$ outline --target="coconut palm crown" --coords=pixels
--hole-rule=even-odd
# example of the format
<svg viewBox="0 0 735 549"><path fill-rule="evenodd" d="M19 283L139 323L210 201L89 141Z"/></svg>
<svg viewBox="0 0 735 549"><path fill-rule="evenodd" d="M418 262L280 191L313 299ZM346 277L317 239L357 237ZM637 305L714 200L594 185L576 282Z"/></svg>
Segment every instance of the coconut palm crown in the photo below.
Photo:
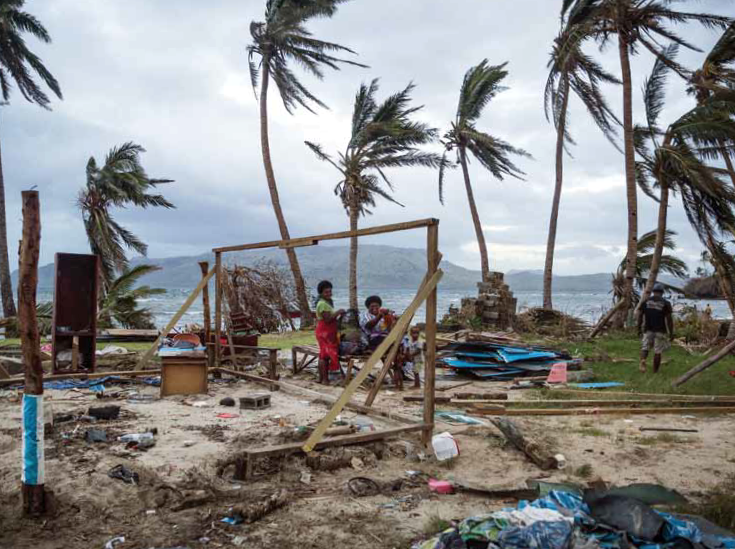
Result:
<svg viewBox="0 0 735 549"><path fill-rule="evenodd" d="M140 163L140 155L146 150L131 141L111 149L106 157L104 165L100 167L93 156L88 160L86 171L86 184L79 194L77 203L82 213L85 229L92 253L100 256L102 274L107 287L116 277L116 273L128 269L126 247L144 256L147 252L147 245L134 234L117 222L112 215L112 209L133 206L144 208L153 207L174 208L175 206L159 194L148 194L159 185L172 182L172 180L150 178Z"/></svg>
<svg viewBox="0 0 735 549"><path fill-rule="evenodd" d="M418 167L437 168L442 165L442 156L421 150L421 146L429 144L437 139L438 131L423 123L416 121L413 117L424 107L411 105L411 95L415 87L412 83L401 91L390 96L381 103L376 100L380 82L375 78L369 85L362 84L355 98L350 138L344 152L340 152L334 158L324 152L321 146L307 141L306 145L322 160L329 163L339 172L341 177L334 190L349 215L351 230L357 230L358 217L370 214L376 203L376 198L381 197L393 203L398 203L392 196L394 187L386 172L390 168ZM357 238L351 240L350 271L350 308L357 308L357 285L356 274Z"/></svg>
<svg viewBox="0 0 735 549"><path fill-rule="evenodd" d="M497 179L502 180L506 177L522 179L525 173L513 163L512 156L531 158L529 153L483 131L478 128L479 119L492 99L505 89L500 83L509 75L506 69L507 63L492 66L486 59L466 73L461 88L456 116L450 130L443 135L442 142L445 148L444 159L449 152L456 152L458 162L463 170L466 190L481 257L481 267L483 280L487 280L490 274L487 247L475 200L468 169L468 152L487 170ZM439 199L443 203L444 178L446 171L446 164L443 160L439 170Z"/></svg>

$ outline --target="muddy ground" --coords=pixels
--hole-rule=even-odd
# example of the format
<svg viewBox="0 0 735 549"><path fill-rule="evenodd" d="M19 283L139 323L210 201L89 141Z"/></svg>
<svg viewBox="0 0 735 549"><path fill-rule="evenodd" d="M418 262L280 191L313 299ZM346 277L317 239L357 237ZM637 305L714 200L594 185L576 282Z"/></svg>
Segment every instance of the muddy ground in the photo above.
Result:
<svg viewBox="0 0 735 549"><path fill-rule="evenodd" d="M462 455L449 464L437 463L431 452L421 447L418 435L409 435L383 443L326 451L308 459L302 456L268 460L257 466L255 481L234 482L232 466L218 476L216 464L239 450L292 441L295 427L317 422L328 411L325 406L283 391L272 393L272 407L258 412L218 405L223 396L239 397L265 390L249 382L211 383L208 396L159 398L150 403L133 403L125 393L102 401L87 391L46 391L46 406L54 415L85 413L89 405L118 404L122 409L119 419L92 423L76 420L57 424L47 437L46 487L53 492L55 514L37 521L20 517L21 409L17 391L0 391L0 548L101 549L116 536L126 539L113 545L117 549L245 547L260 548L410 547L412 541L423 538L433 518L456 519L511 505L515 502L468 494L439 495L428 491L427 478L433 477L486 487L524 487L527 479L585 482L597 478L620 485L636 482L656 482L693 497L735 471L735 423L727 416L640 415L623 418L618 416L513 418L524 431L566 456L565 469L545 473L508 445L494 427L438 424L436 430L454 433ZM231 525L220 521L236 507L255 512L273 495L282 498L284 505L251 524ZM420 418L420 403L403 403L404 394L419 394L414 388L401 393L389 390L380 394L376 406ZM126 447L116 436L157 428L156 445L145 451ZM348 489L349 479L364 476L377 482L382 493L368 496ZM694 427L699 432L669 435L641 434L640 426ZM140 475L137 485L107 476L111 468L121 464ZM340 418L346 422L372 422L377 430L396 425L346 411ZM335 395L341 390L317 386L308 372L288 382ZM89 443L84 438L88 428L105 429L109 442ZM122 389L158 396L155 386L108 386L108 392ZM478 382L460 392L485 392L503 385ZM511 391L511 399L523 398L522 391ZM232 418L216 417L222 413L237 414ZM360 392L354 400L362 402L366 393ZM438 387L453 384L439 380Z"/></svg>

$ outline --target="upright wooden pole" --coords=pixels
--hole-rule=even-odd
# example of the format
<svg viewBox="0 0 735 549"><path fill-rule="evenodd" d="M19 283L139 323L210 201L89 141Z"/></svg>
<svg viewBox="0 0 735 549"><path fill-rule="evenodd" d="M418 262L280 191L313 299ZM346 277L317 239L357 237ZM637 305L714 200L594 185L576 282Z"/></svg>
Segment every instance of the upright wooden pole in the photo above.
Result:
<svg viewBox="0 0 735 549"><path fill-rule="evenodd" d="M437 287L433 288L426 301L426 317L425 340L426 345L425 366L423 422L427 427L423 432L422 439L425 446L430 443L433 432L435 409L435 377L437 318ZM438 221L427 228L427 276L431 277L438 270L440 259L438 244Z"/></svg>
<svg viewBox="0 0 735 549"><path fill-rule="evenodd" d="M43 372L40 351L40 338L36 314L36 296L38 280L38 266L41 234L39 196L37 191L23 191L22 196L22 207L23 223L20 253L18 294L18 314L23 360L25 367L24 378L25 384L22 408L23 421L22 486L23 513L27 515L40 515L46 511L46 500L44 486L44 425L43 402Z"/></svg>
<svg viewBox="0 0 735 549"><path fill-rule="evenodd" d="M208 365L211 369L214 365L214 353L209 344L211 339L211 317L209 293L209 285L207 284L202 291L204 335L205 340L203 344L204 344L207 350L208 361ZM202 275L202 278L206 278L209 272L209 263L205 261L199 263Z"/></svg>
<svg viewBox="0 0 735 549"><path fill-rule="evenodd" d="M216 252L215 277L216 284L215 285L215 362L217 367L221 367L221 336L222 314L222 304L221 299L222 295L222 256L221 252Z"/></svg>

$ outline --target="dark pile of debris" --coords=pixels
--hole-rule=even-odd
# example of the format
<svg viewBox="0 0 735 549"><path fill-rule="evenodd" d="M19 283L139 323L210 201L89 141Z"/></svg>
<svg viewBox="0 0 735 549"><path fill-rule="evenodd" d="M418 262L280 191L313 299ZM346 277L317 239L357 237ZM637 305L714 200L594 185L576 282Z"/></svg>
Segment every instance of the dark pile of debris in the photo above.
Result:
<svg viewBox="0 0 735 549"><path fill-rule="evenodd" d="M532 333L544 335L557 335L570 336L589 333L590 328L589 324L578 318L559 311L540 308L531 308L518 314L515 319L514 326L517 331L524 333Z"/></svg>

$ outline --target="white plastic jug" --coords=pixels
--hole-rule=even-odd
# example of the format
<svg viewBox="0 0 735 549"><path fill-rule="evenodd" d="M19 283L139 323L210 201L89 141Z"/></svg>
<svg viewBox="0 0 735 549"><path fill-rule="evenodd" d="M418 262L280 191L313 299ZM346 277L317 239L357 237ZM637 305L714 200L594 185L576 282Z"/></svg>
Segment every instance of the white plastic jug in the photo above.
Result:
<svg viewBox="0 0 735 549"><path fill-rule="evenodd" d="M459 456L459 447L453 436L449 432L445 432L432 437L432 444L436 457L438 461L444 461Z"/></svg>

